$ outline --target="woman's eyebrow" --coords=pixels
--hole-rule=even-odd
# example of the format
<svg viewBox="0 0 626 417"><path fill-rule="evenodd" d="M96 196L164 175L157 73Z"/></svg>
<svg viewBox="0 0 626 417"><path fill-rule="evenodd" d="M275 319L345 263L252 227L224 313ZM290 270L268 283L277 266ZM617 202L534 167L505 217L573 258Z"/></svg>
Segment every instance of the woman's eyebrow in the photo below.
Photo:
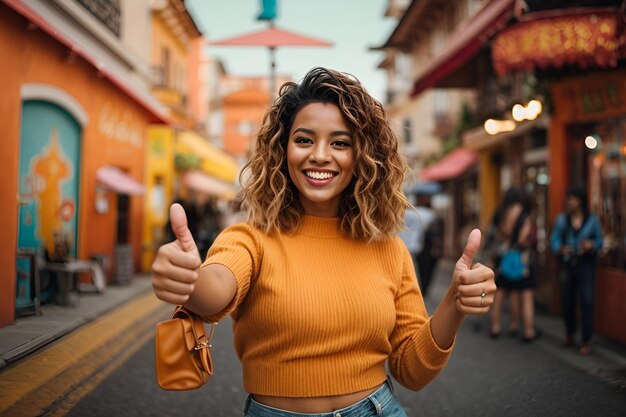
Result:
<svg viewBox="0 0 626 417"><path fill-rule="evenodd" d="M302 132L312 136L315 135L315 131L305 128L301 127L294 130L293 134L297 133L298 132Z"/></svg>
<svg viewBox="0 0 626 417"><path fill-rule="evenodd" d="M317 135L315 131L307 128L302 127L298 127L300 128L295 129L293 133L294 135L298 132L302 132L309 135L313 136ZM346 136L351 137L351 133L347 131L334 131L330 133L330 136Z"/></svg>

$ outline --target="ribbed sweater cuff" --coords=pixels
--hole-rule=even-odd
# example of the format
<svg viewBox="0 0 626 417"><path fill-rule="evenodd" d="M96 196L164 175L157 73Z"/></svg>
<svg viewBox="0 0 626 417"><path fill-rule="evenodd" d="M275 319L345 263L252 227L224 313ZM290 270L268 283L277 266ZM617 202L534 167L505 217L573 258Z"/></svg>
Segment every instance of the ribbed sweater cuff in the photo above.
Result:
<svg viewBox="0 0 626 417"><path fill-rule="evenodd" d="M456 340L456 336L448 349L443 349L437 345L436 341L434 340L431 328L431 317L425 324L419 331L420 335L417 337L418 345L416 347L418 351L421 359L426 367L434 370L441 369L444 367L448 360L454 347Z"/></svg>

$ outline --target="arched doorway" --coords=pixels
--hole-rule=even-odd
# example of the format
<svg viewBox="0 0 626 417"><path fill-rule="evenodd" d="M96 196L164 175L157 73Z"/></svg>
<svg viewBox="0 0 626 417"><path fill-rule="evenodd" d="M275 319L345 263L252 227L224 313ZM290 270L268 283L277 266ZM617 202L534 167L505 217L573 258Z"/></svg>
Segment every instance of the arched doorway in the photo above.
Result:
<svg viewBox="0 0 626 417"><path fill-rule="evenodd" d="M51 260L61 260L76 256L77 241L77 223L79 183L81 126L69 113L57 105L47 101L37 100L23 100L20 136L19 172L18 251L28 251L42 255ZM26 307L33 303L32 270L28 260L24 258L17 258L17 280L16 309Z"/></svg>

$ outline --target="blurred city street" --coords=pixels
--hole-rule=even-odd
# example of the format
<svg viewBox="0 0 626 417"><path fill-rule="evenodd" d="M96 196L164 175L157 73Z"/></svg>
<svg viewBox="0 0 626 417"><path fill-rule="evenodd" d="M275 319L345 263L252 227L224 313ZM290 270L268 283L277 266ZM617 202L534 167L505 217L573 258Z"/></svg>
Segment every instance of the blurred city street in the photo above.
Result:
<svg viewBox="0 0 626 417"><path fill-rule="evenodd" d="M536 324L544 329L545 335L531 344L521 344L518 338L504 337L496 341L489 338L483 319L467 318L459 334L452 358L440 377L420 392L409 391L395 383L396 391L409 416L455 416L460 415L483 416L587 416L592 415L621 416L626 408L626 353L624 348L601 338L598 342L594 358L582 358L572 349L564 349L559 346L562 325L559 320L540 314ZM140 306L139 321L133 325L132 340L120 330L122 323L113 322L110 339L90 355L73 359L69 351L74 346L67 336L40 353L54 359L53 349L63 349L68 355L56 356L62 372L43 383L35 377L26 382L30 385L23 399L0 411L2 416L47 415L64 415L80 417L131 416L186 416L190 414L218 417L239 416L246 396L242 389L241 367L232 347L231 321L226 320L218 325L213 341L214 375L207 385L195 391L169 392L160 390L155 382L153 328L157 320L166 320L172 308L159 303L153 310L154 301L146 302L140 293L128 302L136 311ZM428 303L430 312L447 287L452 267L451 262L443 262L438 269ZM37 372L43 359L35 355L0 375L11 379L17 370L27 375ZM19 390L25 381L16 381L13 386ZM88 332L99 323L85 325ZM9 334L0 329L0 335L5 337ZM140 283L139 288L147 289L146 285Z"/></svg>
<svg viewBox="0 0 626 417"><path fill-rule="evenodd" d="M488 315L465 318L448 365L432 383L416 394L395 383L396 393L409 416L626 416L626 81L626 0L51 0L0 0L0 118L5 133L0 145L0 219L0 416L240 416L246 398L229 317L217 325L212 351L215 373L209 384L196 391L166 392L155 384L154 328L157 322L168 319L173 308L155 297L150 276L160 246L174 240L169 208L174 202L183 206L192 240L203 257L226 226L250 221L241 188L252 176L248 163L270 119L268 113L286 83L298 83L312 68L325 67L352 75L382 107L387 131L365 136L382 144L386 134L406 165L404 182L385 189L411 205L404 213L405 230L398 232L412 258L429 313L433 313L446 293L453 267L474 227L482 230L482 244L474 260L494 269L498 288ZM287 172L287 137L279 137L281 155L275 171ZM358 138L368 123L347 123L345 129ZM517 317L515 334L509 335L510 317ZM396 165L381 162L380 173ZM274 178L274 170L262 170L266 178ZM378 182L389 173L373 175Z"/></svg>

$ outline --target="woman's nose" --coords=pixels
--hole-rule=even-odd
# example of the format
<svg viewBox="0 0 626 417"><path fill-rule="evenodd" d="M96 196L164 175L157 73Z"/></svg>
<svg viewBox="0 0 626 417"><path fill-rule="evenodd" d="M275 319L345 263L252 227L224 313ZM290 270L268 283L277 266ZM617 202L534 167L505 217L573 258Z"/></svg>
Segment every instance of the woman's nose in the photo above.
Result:
<svg viewBox="0 0 626 417"><path fill-rule="evenodd" d="M309 157L310 162L325 163L330 162L330 153L328 147L323 145L319 145L314 148Z"/></svg>

